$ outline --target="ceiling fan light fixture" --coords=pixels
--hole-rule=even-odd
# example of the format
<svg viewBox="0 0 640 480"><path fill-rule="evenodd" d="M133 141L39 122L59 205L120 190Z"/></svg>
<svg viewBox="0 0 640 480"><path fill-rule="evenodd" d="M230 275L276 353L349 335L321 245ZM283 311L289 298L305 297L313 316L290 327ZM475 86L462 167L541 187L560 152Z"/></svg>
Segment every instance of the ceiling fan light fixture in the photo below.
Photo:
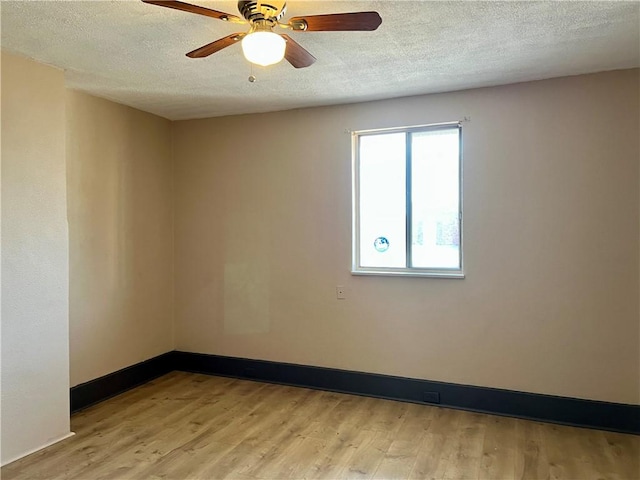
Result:
<svg viewBox="0 0 640 480"><path fill-rule="evenodd" d="M242 48L245 58L252 63L263 66L267 66L275 64L279 62L284 58L286 47L286 43L285 39L273 32L269 31L255 31L245 36L242 41Z"/></svg>
<svg viewBox="0 0 640 480"><path fill-rule="evenodd" d="M345 31L372 31L377 29L383 21L376 11L353 12L296 17L290 18L288 22L281 22L286 10L286 0L239 0L237 6L243 18L216 10L195 5L179 0L141 0L146 3L214 18L232 23L249 24L251 29L247 32L236 32L202 46L186 54L190 58L205 58L240 41L245 58L250 62L263 66L276 64L285 58L296 69L308 67L316 61L315 57L287 34L275 34L272 29L280 27L299 32Z"/></svg>

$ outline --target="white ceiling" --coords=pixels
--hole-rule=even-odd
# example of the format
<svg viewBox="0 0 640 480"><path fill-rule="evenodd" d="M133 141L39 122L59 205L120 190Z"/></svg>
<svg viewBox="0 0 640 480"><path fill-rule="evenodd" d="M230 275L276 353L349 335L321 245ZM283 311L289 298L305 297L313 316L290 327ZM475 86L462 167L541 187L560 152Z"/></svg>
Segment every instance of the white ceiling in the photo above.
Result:
<svg viewBox="0 0 640 480"><path fill-rule="evenodd" d="M204 59L188 59L184 53L245 27L194 14L146 4L139 1L1 1L1 48L65 69L68 86L174 120L291 109L447 91L640 66L640 2L525 1L521 2L429 1L289 1L286 18L299 15L377 10L384 21L376 32L293 32L289 34L319 60L309 68L296 70L285 61L269 68L252 67L258 82L247 82L251 69L237 44ZM235 1L194 1L189 2L238 15Z"/></svg>

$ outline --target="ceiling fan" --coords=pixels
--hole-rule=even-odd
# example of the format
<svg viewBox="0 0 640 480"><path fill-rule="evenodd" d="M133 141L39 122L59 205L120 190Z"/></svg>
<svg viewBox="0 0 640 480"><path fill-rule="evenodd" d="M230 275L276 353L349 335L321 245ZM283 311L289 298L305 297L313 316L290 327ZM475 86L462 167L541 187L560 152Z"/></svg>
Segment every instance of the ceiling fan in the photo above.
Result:
<svg viewBox="0 0 640 480"><path fill-rule="evenodd" d="M382 22L380 15L374 11L293 17L286 23L280 23L286 11L286 2L275 0L244 0L238 1L238 9L243 18L215 10L179 1L141 0L145 3L166 7L210 17L235 24L249 24L250 28L248 32L231 34L201 47L186 54L189 58L203 58L241 41L243 52L249 62L264 66L275 64L285 58L294 68L305 68L315 63L315 57L286 34L277 34L272 30L277 27L300 32L323 31L375 31Z"/></svg>

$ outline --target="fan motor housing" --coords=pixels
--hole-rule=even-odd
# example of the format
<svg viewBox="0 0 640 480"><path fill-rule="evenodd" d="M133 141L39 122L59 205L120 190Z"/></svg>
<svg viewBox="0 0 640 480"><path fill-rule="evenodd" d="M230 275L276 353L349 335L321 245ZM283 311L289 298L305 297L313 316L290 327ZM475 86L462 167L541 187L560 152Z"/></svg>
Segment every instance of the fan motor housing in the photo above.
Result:
<svg viewBox="0 0 640 480"><path fill-rule="evenodd" d="M279 21L284 16L286 8L286 2L278 0L268 0L264 1L258 0L242 0L238 2L238 10L245 19L251 23L264 20Z"/></svg>

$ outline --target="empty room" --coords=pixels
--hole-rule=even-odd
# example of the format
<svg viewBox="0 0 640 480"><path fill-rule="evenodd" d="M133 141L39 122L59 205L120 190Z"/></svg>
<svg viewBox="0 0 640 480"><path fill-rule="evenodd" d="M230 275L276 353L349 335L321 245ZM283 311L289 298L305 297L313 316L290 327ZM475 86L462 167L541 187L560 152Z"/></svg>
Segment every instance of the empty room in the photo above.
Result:
<svg viewBox="0 0 640 480"><path fill-rule="evenodd" d="M640 2L636 1L168 1L1 1L1 361L0 450L2 479L483 479L589 479L640 480Z"/></svg>

